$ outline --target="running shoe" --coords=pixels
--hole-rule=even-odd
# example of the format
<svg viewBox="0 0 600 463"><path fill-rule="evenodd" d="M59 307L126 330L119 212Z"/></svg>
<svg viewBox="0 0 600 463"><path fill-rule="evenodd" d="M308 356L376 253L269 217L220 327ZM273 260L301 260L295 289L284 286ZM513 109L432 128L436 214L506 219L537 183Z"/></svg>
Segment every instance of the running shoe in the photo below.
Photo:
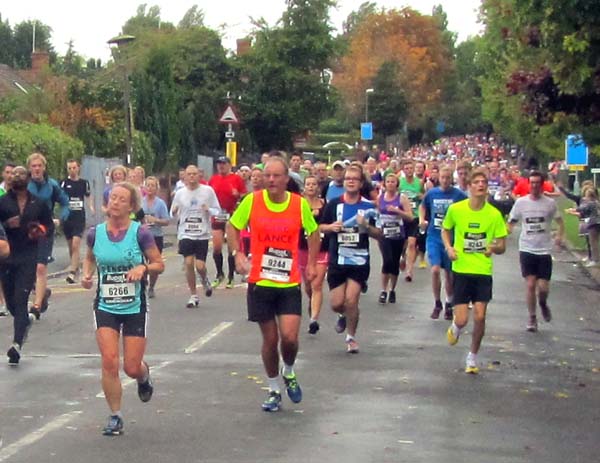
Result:
<svg viewBox="0 0 600 463"><path fill-rule="evenodd" d="M473 354L469 353L467 357L466 362L465 373L470 374L477 374L479 373L479 369L477 365L476 358Z"/></svg>
<svg viewBox="0 0 600 463"><path fill-rule="evenodd" d="M385 291L381 291L380 294L378 301L381 304L385 304L387 301L387 292Z"/></svg>
<svg viewBox="0 0 600 463"><path fill-rule="evenodd" d="M396 303L396 292L393 290L392 289L389 293L388 302L391 303Z"/></svg>
<svg viewBox="0 0 600 463"><path fill-rule="evenodd" d="M41 316L41 312L39 307L35 304L30 307L29 312L29 317L30 321L39 320Z"/></svg>
<svg viewBox="0 0 600 463"><path fill-rule="evenodd" d="M115 436L123 434L123 421L121 417L117 415L110 415L107 425L103 429L102 434L106 436Z"/></svg>
<svg viewBox="0 0 600 463"><path fill-rule="evenodd" d="M234 287L234 283L233 279L229 279L226 285L226 289L232 289Z"/></svg>
<svg viewBox="0 0 600 463"><path fill-rule="evenodd" d="M302 391L300 386L297 380L295 373L291 374L293 375L286 376L282 374L286 387L286 391L288 396L292 402L297 403L301 402L302 398Z"/></svg>
<svg viewBox="0 0 600 463"><path fill-rule="evenodd" d="M199 303L199 299L197 295L191 295L186 305L186 308L194 308L198 307Z"/></svg>
<svg viewBox="0 0 600 463"><path fill-rule="evenodd" d="M426 269L427 267L427 262L426 264L425 260L421 260L423 261L420 261L419 265L419 269Z"/></svg>
<svg viewBox="0 0 600 463"><path fill-rule="evenodd" d="M346 319L345 315L339 314L338 317L335 327L335 331L338 333L342 333L345 331L347 322Z"/></svg>
<svg viewBox="0 0 600 463"><path fill-rule="evenodd" d="M4 306L3 306L1 307L0 308L0 317L8 316L8 312L6 310Z"/></svg>
<svg viewBox="0 0 600 463"><path fill-rule="evenodd" d="M7 352L8 362L9 366L17 366L19 363L21 355L20 354L20 348L18 344L14 343L12 345Z"/></svg>
<svg viewBox="0 0 600 463"><path fill-rule="evenodd" d="M356 340L352 339L348 339L350 340L346 340L346 343L347 353L351 353L354 354L359 353L359 345Z"/></svg>
<svg viewBox="0 0 600 463"><path fill-rule="evenodd" d="M212 285L212 288L216 288L223 282L225 278L224 275L218 275L213 281L211 285Z"/></svg>
<svg viewBox="0 0 600 463"><path fill-rule="evenodd" d="M450 345L454 345L458 342L459 338L459 335L455 335L451 325L448 329L447 332L447 338L448 342Z"/></svg>
<svg viewBox="0 0 600 463"><path fill-rule="evenodd" d="M534 316L532 317L530 317L528 322L526 326L526 331L534 333L538 331L538 329L537 318Z"/></svg>
<svg viewBox="0 0 600 463"><path fill-rule="evenodd" d="M405 277L405 281L408 282L412 282L412 275L408 274Z"/></svg>
<svg viewBox="0 0 600 463"><path fill-rule="evenodd" d="M453 320L453 305L450 303L446 302L445 304L444 311L444 319L449 321Z"/></svg>
<svg viewBox="0 0 600 463"><path fill-rule="evenodd" d="M141 383L138 382L138 396L142 402L149 402L153 394L153 390L154 390L152 381L150 375L150 370L148 365L145 361L143 362L147 369L148 375L146 381Z"/></svg>
<svg viewBox="0 0 600 463"><path fill-rule="evenodd" d="M320 327L318 321L315 320L315 321L310 322L308 330L308 333L313 335L317 333L319 331Z"/></svg>
<svg viewBox="0 0 600 463"><path fill-rule="evenodd" d="M365 281L364 280L361 284L361 292L362 294L366 294L368 290L368 283Z"/></svg>
<svg viewBox="0 0 600 463"><path fill-rule="evenodd" d="M441 301L439 304L437 301L430 315L430 318L433 319L439 319L440 314L442 310L442 308Z"/></svg>
<svg viewBox="0 0 600 463"><path fill-rule="evenodd" d="M540 307L543 318L545 322L550 322L552 319L552 314L550 309L546 303L540 303Z"/></svg>
<svg viewBox="0 0 600 463"><path fill-rule="evenodd" d="M262 407L263 411L268 412L274 412L279 411L282 398L281 399L281 394L277 391L270 391L268 396L266 400L262 403Z"/></svg>
<svg viewBox="0 0 600 463"><path fill-rule="evenodd" d="M66 278L66 282L69 284L75 284L76 282L76 277L75 272L69 272L69 273Z"/></svg>
<svg viewBox="0 0 600 463"><path fill-rule="evenodd" d="M49 306L49 300L51 296L52 292L50 288L46 288L40 307L40 312L43 313L47 311Z"/></svg>
<svg viewBox="0 0 600 463"><path fill-rule="evenodd" d="M202 281L202 285L204 289L206 298L207 297L211 297L213 293L213 288L208 279L209 278L204 278Z"/></svg>
<svg viewBox="0 0 600 463"><path fill-rule="evenodd" d="M155 291L153 287L149 287L148 292L148 298L154 298L155 296Z"/></svg>

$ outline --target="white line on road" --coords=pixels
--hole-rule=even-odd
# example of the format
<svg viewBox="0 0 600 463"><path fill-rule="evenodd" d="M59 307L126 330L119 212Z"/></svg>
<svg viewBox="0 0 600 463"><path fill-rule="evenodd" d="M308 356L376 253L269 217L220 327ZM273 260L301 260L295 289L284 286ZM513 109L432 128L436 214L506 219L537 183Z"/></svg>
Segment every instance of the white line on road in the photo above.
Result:
<svg viewBox="0 0 600 463"><path fill-rule="evenodd" d="M190 354L195 352L215 337L228 328L233 325L233 322L222 322L214 328L208 333L200 338L185 349L183 353Z"/></svg>
<svg viewBox="0 0 600 463"><path fill-rule="evenodd" d="M222 322L215 327L208 333L200 338L185 349L183 353L189 354L195 352L215 337L231 326L234 322ZM174 361L165 361L151 367L151 371L157 371L171 364ZM136 382L136 379L128 378L122 383L122 387L124 388ZM97 398L105 398L104 393L101 392L96 395Z"/></svg>
<svg viewBox="0 0 600 463"><path fill-rule="evenodd" d="M47 434L64 426L74 418L82 413L81 411L74 411L62 415L38 429L25 436L19 440L1 450L0 451L0 462L4 462L16 454L22 449L32 444L41 439Z"/></svg>

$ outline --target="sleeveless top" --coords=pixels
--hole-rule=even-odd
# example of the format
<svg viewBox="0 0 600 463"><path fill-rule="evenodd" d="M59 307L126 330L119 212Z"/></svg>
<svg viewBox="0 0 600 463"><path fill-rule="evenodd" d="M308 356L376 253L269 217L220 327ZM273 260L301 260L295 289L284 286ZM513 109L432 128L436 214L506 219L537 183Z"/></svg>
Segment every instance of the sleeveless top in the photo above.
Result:
<svg viewBox="0 0 600 463"><path fill-rule="evenodd" d="M127 272L134 267L144 262L144 257L137 238L140 223L132 221L123 239L118 242L114 242L109 239L106 224L102 223L97 226L93 251L96 260L98 272L98 285L95 308L115 314L135 314L145 311L145 301L142 305L142 296L145 284L145 278L137 282L127 282L126 277Z"/></svg>

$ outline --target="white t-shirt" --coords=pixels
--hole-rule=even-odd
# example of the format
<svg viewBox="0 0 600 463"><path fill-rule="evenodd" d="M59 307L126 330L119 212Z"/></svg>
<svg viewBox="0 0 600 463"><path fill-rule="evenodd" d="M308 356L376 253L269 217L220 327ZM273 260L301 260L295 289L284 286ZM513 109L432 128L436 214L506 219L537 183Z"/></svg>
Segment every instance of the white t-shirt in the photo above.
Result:
<svg viewBox="0 0 600 463"><path fill-rule="evenodd" d="M519 238L519 250L523 252L527 252L532 254L543 255L551 254L553 244L551 232L552 221L559 216L556 204L553 200L543 195L538 199L532 199L530 194L516 200L509 216L509 222L513 222L522 221L521 232Z"/></svg>
<svg viewBox="0 0 600 463"><path fill-rule="evenodd" d="M171 207L171 216L178 216L178 239L206 240L211 237L211 228L210 217L216 215L220 212L221 208L213 188L207 185L200 184L196 189L192 190L186 187L176 192ZM202 207L206 206L208 210Z"/></svg>

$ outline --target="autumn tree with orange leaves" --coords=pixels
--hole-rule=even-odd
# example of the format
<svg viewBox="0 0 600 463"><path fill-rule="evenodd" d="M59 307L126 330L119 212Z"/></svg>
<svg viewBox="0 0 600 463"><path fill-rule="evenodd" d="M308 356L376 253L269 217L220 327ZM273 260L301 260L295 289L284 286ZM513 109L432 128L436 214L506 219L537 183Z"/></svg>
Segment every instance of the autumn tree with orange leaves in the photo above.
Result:
<svg viewBox="0 0 600 463"><path fill-rule="evenodd" d="M349 42L347 53L342 57L334 74L333 84L341 94L350 114L358 118L364 112L365 98L365 89L373 87L374 78L385 63L395 63L397 84L402 88L408 107L407 122L409 126L416 127L424 125L435 113L441 101L445 80L453 70L452 57L438 19L434 16L423 15L409 8L398 10L381 11L367 16L356 26L348 38Z"/></svg>

